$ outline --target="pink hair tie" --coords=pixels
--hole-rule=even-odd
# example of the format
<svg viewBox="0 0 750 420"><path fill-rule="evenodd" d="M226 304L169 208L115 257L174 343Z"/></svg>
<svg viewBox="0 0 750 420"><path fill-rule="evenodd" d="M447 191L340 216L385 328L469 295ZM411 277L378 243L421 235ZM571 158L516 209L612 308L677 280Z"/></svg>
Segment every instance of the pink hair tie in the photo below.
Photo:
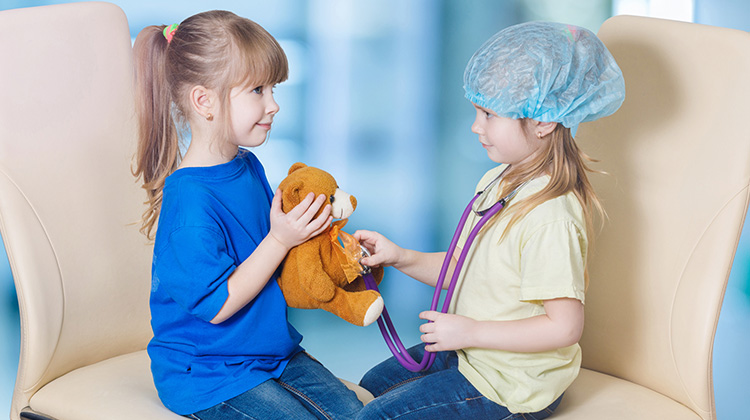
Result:
<svg viewBox="0 0 750 420"><path fill-rule="evenodd" d="M163 31L163 34L169 44L172 41L174 34L178 27L178 24L173 24L166 26Z"/></svg>

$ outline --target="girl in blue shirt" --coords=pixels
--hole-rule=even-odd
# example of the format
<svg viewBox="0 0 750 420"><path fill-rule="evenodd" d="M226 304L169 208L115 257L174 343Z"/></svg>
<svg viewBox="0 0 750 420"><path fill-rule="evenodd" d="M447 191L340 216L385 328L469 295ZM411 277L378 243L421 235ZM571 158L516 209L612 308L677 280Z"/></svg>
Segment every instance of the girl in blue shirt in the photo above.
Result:
<svg viewBox="0 0 750 420"><path fill-rule="evenodd" d="M165 406L181 415L204 420L243 417L270 419L352 419L362 407L355 394L300 347L302 337L287 321L285 300L275 280L278 268L290 248L323 231L332 222L325 196L310 195L286 215L281 209L281 195L272 193L263 168L253 153L239 147L255 147L264 143L279 107L273 97L273 86L287 79L287 58L276 40L256 23L223 10L197 14L176 25L146 27L138 36L134 45L137 85L137 109L140 126L136 173L149 197L141 231L151 239L156 228L152 271L151 310L154 336L148 347L155 385ZM191 139L187 152L180 156L178 121L188 129Z"/></svg>

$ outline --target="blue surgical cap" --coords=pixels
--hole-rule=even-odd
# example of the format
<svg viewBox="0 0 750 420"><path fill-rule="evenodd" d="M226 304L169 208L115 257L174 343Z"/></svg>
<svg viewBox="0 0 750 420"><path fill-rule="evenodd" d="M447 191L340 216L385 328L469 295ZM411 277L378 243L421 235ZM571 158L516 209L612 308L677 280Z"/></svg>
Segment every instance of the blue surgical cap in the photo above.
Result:
<svg viewBox="0 0 750 420"><path fill-rule="evenodd" d="M481 46L469 61L464 74L465 96L474 104L493 111L500 116L516 119L529 118L544 122L557 122L571 129L574 137L579 123L598 119L614 113L621 105L625 96L625 88L622 73L613 57L600 40L589 30L575 26L548 22L530 22L509 27L497 33Z"/></svg>

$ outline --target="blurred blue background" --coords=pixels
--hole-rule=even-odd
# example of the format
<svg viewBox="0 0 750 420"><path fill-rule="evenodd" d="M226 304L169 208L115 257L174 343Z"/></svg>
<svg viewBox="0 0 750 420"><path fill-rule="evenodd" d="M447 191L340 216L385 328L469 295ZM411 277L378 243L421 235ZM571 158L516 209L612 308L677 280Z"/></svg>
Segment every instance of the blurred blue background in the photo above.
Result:
<svg viewBox="0 0 750 420"><path fill-rule="evenodd" d="M356 196L360 205L347 226L349 233L359 228L377 229L401 245L425 251L445 249L461 211L480 176L492 166L470 130L475 111L463 97L462 72L470 56L488 37L508 25L531 20L553 20L584 26L596 32L603 21L615 14L633 14L689 21L750 31L750 3L743 0L463 0L235 0L197 1L114 0L127 14L133 38L146 25L177 23L192 14L209 9L227 9L258 22L280 41L290 60L290 79L276 89L276 98L281 107L268 142L255 151L265 166L272 186L277 185L293 162L300 161L327 169L337 178L341 187ZM750 222L745 227L725 298L714 349L714 376L718 419L746 419L744 381L750 374L750 328ZM337 375L357 383L364 371L389 355L376 326L356 328L322 311L292 310L291 321L304 335L303 345ZM19 352L19 316L12 278L4 248L0 247L0 358L0 414L10 403ZM403 340L408 344L418 343L418 312L428 308L433 291L391 269L381 289ZM0 0L0 10L63 3L68 1Z"/></svg>

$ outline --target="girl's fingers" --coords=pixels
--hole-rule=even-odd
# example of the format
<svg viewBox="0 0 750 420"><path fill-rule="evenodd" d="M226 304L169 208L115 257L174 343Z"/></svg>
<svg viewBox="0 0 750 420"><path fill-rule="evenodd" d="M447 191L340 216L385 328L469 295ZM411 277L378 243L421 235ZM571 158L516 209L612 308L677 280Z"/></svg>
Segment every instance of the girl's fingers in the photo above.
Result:
<svg viewBox="0 0 750 420"><path fill-rule="evenodd" d="M366 242L373 237L374 233L375 232L364 230L356 230L352 236L358 241L361 242Z"/></svg>
<svg viewBox="0 0 750 420"><path fill-rule="evenodd" d="M425 343L425 350L430 352L441 351L437 343L436 344L437 338L435 332L437 326L433 323L441 313L436 311L425 311L419 314L419 318L431 321L421 325L419 329L422 333L420 336L420 340Z"/></svg>
<svg viewBox="0 0 750 420"><path fill-rule="evenodd" d="M373 231L363 230L356 230L353 235L355 239L370 250L372 251L376 246L378 242L382 237L382 235L378 233Z"/></svg>
<svg viewBox="0 0 750 420"><path fill-rule="evenodd" d="M331 210L331 206L327 205L321 212L321 214L313 220L309 221L306 225L306 229L310 232L310 237L317 235L323 232L331 223L333 219L330 214ZM304 216L300 221L304 222Z"/></svg>
<svg viewBox="0 0 750 420"><path fill-rule="evenodd" d="M321 194L311 203L305 211L298 219L306 224L311 223L316 214L326 200L326 196Z"/></svg>
<svg viewBox="0 0 750 420"><path fill-rule="evenodd" d="M322 215L318 218L324 221L323 222L311 235L311 237L316 236L324 232L328 227L331 223L333 219L333 217L329 215L326 219L322 219Z"/></svg>
<svg viewBox="0 0 750 420"><path fill-rule="evenodd" d="M422 324L419 328L420 332L423 332L421 333L426 334L434 332L434 323L428 322L429 323Z"/></svg>
<svg viewBox="0 0 750 420"><path fill-rule="evenodd" d="M277 210L281 209L281 190L277 189L274 196L273 195L271 206L272 210Z"/></svg>
<svg viewBox="0 0 750 420"><path fill-rule="evenodd" d="M424 311L419 314L419 318L422 319L435 322L434 321L442 314L441 312L433 311Z"/></svg>
<svg viewBox="0 0 750 420"><path fill-rule="evenodd" d="M311 222L312 223L316 223L320 225L321 226L325 227L330 223L328 219L332 219L331 211L333 207L329 204L327 204L323 209L318 217Z"/></svg>
<svg viewBox="0 0 750 420"><path fill-rule="evenodd" d="M301 218L304 213L308 210L313 202L315 195L311 192L297 205L290 211L286 214L293 219L291 220L297 220Z"/></svg>
<svg viewBox="0 0 750 420"><path fill-rule="evenodd" d="M368 266L373 267L380 265L383 261L382 257L376 252L377 242L379 235L377 232L365 230L356 230L352 236L371 253L371 257L362 258L361 263Z"/></svg>
<svg viewBox="0 0 750 420"><path fill-rule="evenodd" d="M361 261L362 264L372 267L376 267L382 264L383 262L383 258L379 255L381 254L374 254L369 257L363 258Z"/></svg>

